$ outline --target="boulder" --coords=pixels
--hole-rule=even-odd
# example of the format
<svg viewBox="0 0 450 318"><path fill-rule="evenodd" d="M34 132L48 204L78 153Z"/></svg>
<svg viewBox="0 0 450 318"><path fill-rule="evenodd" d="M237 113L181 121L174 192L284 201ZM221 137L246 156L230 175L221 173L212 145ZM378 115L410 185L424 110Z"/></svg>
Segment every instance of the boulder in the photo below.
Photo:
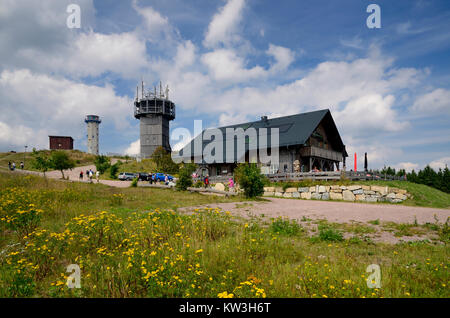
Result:
<svg viewBox="0 0 450 318"><path fill-rule="evenodd" d="M383 195L386 195L388 192L388 187L386 186L382 187L384 186L371 186L371 190L377 192L378 192Z"/></svg>
<svg viewBox="0 0 450 318"><path fill-rule="evenodd" d="M370 187L371 186L363 185L360 187L365 191L370 191L371 190Z"/></svg>
<svg viewBox="0 0 450 318"><path fill-rule="evenodd" d="M309 187L309 192L316 192L316 187L315 186L313 187Z"/></svg>
<svg viewBox="0 0 450 318"><path fill-rule="evenodd" d="M321 195L321 199L324 200L329 200L330 198L330 193L328 192L323 193Z"/></svg>
<svg viewBox="0 0 450 318"><path fill-rule="evenodd" d="M311 199L311 192L302 192L301 194L301 198L304 199Z"/></svg>
<svg viewBox="0 0 450 318"><path fill-rule="evenodd" d="M347 187L345 186L340 186L340 188L342 191L347 190Z"/></svg>
<svg viewBox="0 0 450 318"><path fill-rule="evenodd" d="M364 194L359 194L355 196L356 201L365 201L365 199L366 199Z"/></svg>
<svg viewBox="0 0 450 318"><path fill-rule="evenodd" d="M332 190L340 190L340 186L336 185L333 185L329 188Z"/></svg>
<svg viewBox="0 0 450 318"><path fill-rule="evenodd" d="M320 186L319 185L318 190L317 192L322 193L323 193L327 192L325 186Z"/></svg>
<svg viewBox="0 0 450 318"><path fill-rule="evenodd" d="M399 189L398 193L405 195L407 194L407 190L401 189Z"/></svg>
<svg viewBox="0 0 450 318"><path fill-rule="evenodd" d="M265 191L263 195L264 196L274 196L275 192L267 192Z"/></svg>
<svg viewBox="0 0 450 318"><path fill-rule="evenodd" d="M396 194L394 193L390 193L386 195L386 198L391 199L395 199L396 198Z"/></svg>
<svg viewBox="0 0 450 318"><path fill-rule="evenodd" d="M223 183L216 183L214 187L215 190L221 191L225 191L225 187Z"/></svg>
<svg viewBox="0 0 450 318"><path fill-rule="evenodd" d="M299 187L298 190L298 192L309 192L309 187Z"/></svg>
<svg viewBox="0 0 450 318"><path fill-rule="evenodd" d="M290 193L297 192L297 188L287 188L285 191L285 193Z"/></svg>
<svg viewBox="0 0 450 318"><path fill-rule="evenodd" d="M364 190L364 194L369 195L375 195L375 191L369 190Z"/></svg>
<svg viewBox="0 0 450 318"><path fill-rule="evenodd" d="M388 189L390 190L387 192L392 193L398 193L400 189L399 188L395 188L393 187Z"/></svg>
<svg viewBox="0 0 450 318"><path fill-rule="evenodd" d="M348 201L353 201L355 200L355 196L352 191L348 190L344 190L342 194L343 196L343 200Z"/></svg>
<svg viewBox="0 0 450 318"><path fill-rule="evenodd" d="M284 198L292 198L292 192L285 192L283 195Z"/></svg>
<svg viewBox="0 0 450 318"><path fill-rule="evenodd" d="M361 189L361 186L359 185L352 185L348 187L348 190L352 191L356 190Z"/></svg>
<svg viewBox="0 0 450 318"><path fill-rule="evenodd" d="M359 189L351 191L354 193L352 194L358 195L362 195L364 194L364 190L362 189Z"/></svg>
<svg viewBox="0 0 450 318"><path fill-rule="evenodd" d="M320 200L321 198L321 194L319 193L312 193L311 198L312 199Z"/></svg>
<svg viewBox="0 0 450 318"><path fill-rule="evenodd" d="M293 198L300 198L300 193L298 192L293 192L292 195Z"/></svg>
<svg viewBox="0 0 450 318"><path fill-rule="evenodd" d="M402 200L403 201L407 199L407 196L401 193L396 193L395 198L398 199Z"/></svg>
<svg viewBox="0 0 450 318"><path fill-rule="evenodd" d="M275 192L275 187L264 187L264 191L267 192Z"/></svg>
<svg viewBox="0 0 450 318"><path fill-rule="evenodd" d="M284 191L282 187L275 187L275 192L279 192L283 193Z"/></svg>
<svg viewBox="0 0 450 318"><path fill-rule="evenodd" d="M342 200L343 198L342 193L336 192L331 192L329 193L330 199L335 200Z"/></svg>
<svg viewBox="0 0 450 318"><path fill-rule="evenodd" d="M283 192L275 192L275 196L278 197L282 197L283 196Z"/></svg>
<svg viewBox="0 0 450 318"><path fill-rule="evenodd" d="M376 202L378 201L378 197L377 196L369 195L371 196L367 195L365 197L365 201L368 202Z"/></svg>

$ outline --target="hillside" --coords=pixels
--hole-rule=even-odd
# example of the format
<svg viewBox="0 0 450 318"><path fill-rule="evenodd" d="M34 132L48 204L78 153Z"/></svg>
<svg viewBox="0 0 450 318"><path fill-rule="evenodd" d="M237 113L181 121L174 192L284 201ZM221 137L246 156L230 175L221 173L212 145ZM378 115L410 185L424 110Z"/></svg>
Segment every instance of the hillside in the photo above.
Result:
<svg viewBox="0 0 450 318"><path fill-rule="evenodd" d="M215 197L163 189L141 188L112 188L99 184L72 183L10 173L0 172L0 250L6 251L0 258L0 297L241 297L245 298L286 297L324 298L333 297L367 298L390 297L449 297L448 280L448 246L427 241L392 245L372 242L353 236L346 239L335 225L320 223L313 233L298 223L278 218L267 222L255 217L243 219L233 217L229 212L211 208L196 209L191 213L180 213L178 207L217 202L229 202L240 198ZM367 289L367 264L378 264L382 271L382 288ZM68 264L78 264L81 269L82 288L66 288ZM448 243L448 224L428 224L429 228ZM365 231L369 225L352 226L352 231Z"/></svg>
<svg viewBox="0 0 450 318"><path fill-rule="evenodd" d="M19 152L15 153L7 152L5 153L0 153L0 167L3 169L8 167L8 161L15 162L16 168L20 168L20 162L24 161L26 170L37 171L32 166L32 162L34 162L34 157L32 156L32 152ZM61 150L67 152L70 158L75 161L76 166L83 166L93 164L95 157L94 155L88 154L79 150ZM50 155L51 150L39 150Z"/></svg>

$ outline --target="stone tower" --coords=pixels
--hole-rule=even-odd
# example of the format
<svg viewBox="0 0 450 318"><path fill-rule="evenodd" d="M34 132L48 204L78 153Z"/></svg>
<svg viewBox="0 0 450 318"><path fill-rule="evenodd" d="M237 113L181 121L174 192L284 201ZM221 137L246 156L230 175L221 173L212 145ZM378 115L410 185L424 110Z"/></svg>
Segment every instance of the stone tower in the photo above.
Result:
<svg viewBox="0 0 450 318"><path fill-rule="evenodd" d="M86 151L90 154L98 155L99 153L99 125L101 122L99 116L95 115L87 115L85 119L85 123L87 123L87 136L88 140L87 145L88 151Z"/></svg>
<svg viewBox="0 0 450 318"><path fill-rule="evenodd" d="M171 148L169 142L169 122L175 118L175 104L169 100L168 94L169 90L167 86L164 93L160 82L159 94L157 94L157 90L155 86L154 92L145 92L143 83L142 81L141 96L139 96L139 89L137 86L136 98L134 104L134 117L140 120L140 155L142 159L150 158L154 151L160 146L169 152L171 152Z"/></svg>

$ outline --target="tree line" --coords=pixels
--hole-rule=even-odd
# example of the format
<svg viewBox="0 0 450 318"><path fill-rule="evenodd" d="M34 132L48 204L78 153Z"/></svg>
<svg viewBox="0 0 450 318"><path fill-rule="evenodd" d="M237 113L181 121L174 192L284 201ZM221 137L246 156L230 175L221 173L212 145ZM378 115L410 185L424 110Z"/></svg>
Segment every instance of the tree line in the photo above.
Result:
<svg viewBox="0 0 450 318"><path fill-rule="evenodd" d="M399 169L397 172L395 168L388 167L384 167L381 171L373 171L382 175L396 176L399 177L406 177L405 179L408 181L429 186L450 194L450 170L447 166L443 169L440 168L436 171L428 165L423 169L422 169L417 172L414 170L408 173L403 169Z"/></svg>

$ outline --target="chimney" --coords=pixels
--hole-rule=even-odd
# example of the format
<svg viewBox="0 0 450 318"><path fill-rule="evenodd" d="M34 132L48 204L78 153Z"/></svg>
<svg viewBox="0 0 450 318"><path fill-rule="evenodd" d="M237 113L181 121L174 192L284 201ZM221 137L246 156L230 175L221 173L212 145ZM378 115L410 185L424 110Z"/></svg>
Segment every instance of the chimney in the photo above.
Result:
<svg viewBox="0 0 450 318"><path fill-rule="evenodd" d="M264 122L268 120L268 117L266 116L261 116L261 121L265 121Z"/></svg>

